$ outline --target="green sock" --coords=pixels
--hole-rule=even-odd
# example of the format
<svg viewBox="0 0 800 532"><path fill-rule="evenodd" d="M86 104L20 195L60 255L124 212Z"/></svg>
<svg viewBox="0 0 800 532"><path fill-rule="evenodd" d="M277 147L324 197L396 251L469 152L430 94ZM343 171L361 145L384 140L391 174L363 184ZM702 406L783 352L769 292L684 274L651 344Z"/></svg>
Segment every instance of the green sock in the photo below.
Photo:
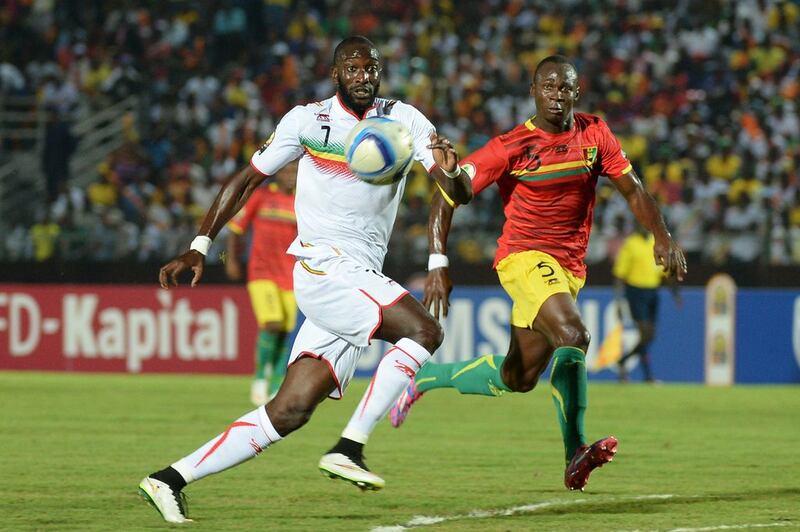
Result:
<svg viewBox="0 0 800 532"><path fill-rule="evenodd" d="M570 461L578 447L585 443L584 430L584 414L587 407L587 377L585 363L585 354L581 349L573 347L561 347L554 351L553 363L550 382L553 401L555 405L565 447L566 461Z"/></svg>
<svg viewBox="0 0 800 532"><path fill-rule="evenodd" d="M271 361L272 365L272 371L269 386L270 394L277 392L286 374L287 365L289 354L288 333L278 333L276 337L275 347L273 351L273 357Z"/></svg>
<svg viewBox="0 0 800 532"><path fill-rule="evenodd" d="M265 330L260 330L257 338L255 360L255 372L254 379L261 380L265 379L265 369L267 364L271 362L274 356L274 352L277 338L275 334Z"/></svg>
<svg viewBox="0 0 800 532"><path fill-rule="evenodd" d="M415 382L418 390L422 392L437 388L456 388L461 394L477 394L489 396L498 396L505 392L510 390L503 381L501 375L501 366L506 357L493 355L486 355L481 357L462 362L445 364L427 363L416 373Z"/></svg>

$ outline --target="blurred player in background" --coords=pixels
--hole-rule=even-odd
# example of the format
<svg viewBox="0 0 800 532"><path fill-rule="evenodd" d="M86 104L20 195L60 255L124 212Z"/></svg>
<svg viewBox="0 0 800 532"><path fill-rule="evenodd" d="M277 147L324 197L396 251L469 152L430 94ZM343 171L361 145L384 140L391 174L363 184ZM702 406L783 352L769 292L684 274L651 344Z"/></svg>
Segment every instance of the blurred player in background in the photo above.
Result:
<svg viewBox="0 0 800 532"><path fill-rule="evenodd" d="M205 255L213 237L241 209L260 184L291 161L299 160L295 201L298 235L288 251L297 258L293 272L296 301L306 318L295 339L285 380L273 400L235 420L225 431L185 457L140 481L140 491L167 521L179 523L187 520L182 490L189 483L244 462L305 424L325 397L340 398L353 375L359 359L373 339L382 339L394 345L383 357L368 388L337 444L323 456L318 466L326 475L346 480L364 489L381 489L385 482L365 466L362 449L375 425L384 417L418 370L444 340L439 323L407 290L380 272L405 184L404 179L392 185L376 186L360 181L349 170L344 153L345 137L366 116L390 116L406 125L412 135L415 159L421 162L443 190L457 203L466 203L472 198L471 181L458 166L458 156L448 140L436 135L434 126L417 109L402 102L377 98L383 67L381 55L367 38L356 36L345 39L335 49L331 77L338 91L327 100L294 107L279 123L273 136L252 158L249 166L227 179L204 220L190 250L163 266L159 278L162 289L176 286L179 273L193 271L192 287L202 278Z"/></svg>
<svg viewBox="0 0 800 532"><path fill-rule="evenodd" d="M648 348L654 338L659 301L658 290L664 278L664 269L653 261L655 242L655 237L637 222L634 232L625 239L614 262L613 271L615 278L615 292L617 300L627 302L631 317L639 330L639 340L633 349L617 361L620 381L627 381L626 361L638 356L643 369L645 382L655 382L649 359ZM677 283L669 282L676 304L680 305L680 295Z"/></svg>
<svg viewBox="0 0 800 532"><path fill-rule="evenodd" d="M255 350L255 372L251 390L251 401L257 406L266 404L269 398L275 395L284 378L289 355L288 338L296 323L297 309L292 287L292 271L296 260L285 252L297 236L296 221L294 211L294 191L296 182L297 162L293 161L276 173L274 182L259 188L254 192L243 208L228 224L227 258L225 265L227 276L233 280L242 280L242 267L240 259L242 255L244 240L248 227L252 226L251 244L247 265L247 288L259 330Z"/></svg>
<svg viewBox="0 0 800 532"><path fill-rule="evenodd" d="M618 441L611 435L587 446L584 434L584 415L587 405L587 378L584 358L591 338L576 306L576 297L585 280L586 268L584 261L590 231L597 178L606 174L624 197L637 219L655 235L655 260L681 280L686 270L684 255L669 234L657 206L643 186L607 125L597 116L572 111L579 94L577 69L563 56L549 56L537 65L531 89L538 114L509 132L494 138L463 161L461 167L471 176L475 194L497 182L503 203L506 221L498 243L495 266L501 284L513 301L510 346L506 357L489 355L455 364L428 364L420 370L390 413L393 426L402 424L410 408L428 389L457 388L461 393L497 396L505 392L527 392L534 388L552 357L551 388L564 443L566 463L565 484L568 489L583 489L592 470L614 458ZM429 228L431 259L423 304L433 307L434 315L446 314L451 286L445 253L454 205L445 192L434 195Z"/></svg>

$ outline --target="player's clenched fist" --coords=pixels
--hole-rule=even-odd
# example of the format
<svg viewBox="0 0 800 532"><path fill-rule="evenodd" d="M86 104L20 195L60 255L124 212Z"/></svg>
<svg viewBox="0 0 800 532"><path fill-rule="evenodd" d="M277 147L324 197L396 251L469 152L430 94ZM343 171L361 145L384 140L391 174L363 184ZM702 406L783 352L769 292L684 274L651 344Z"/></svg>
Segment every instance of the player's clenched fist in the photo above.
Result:
<svg viewBox="0 0 800 532"><path fill-rule="evenodd" d="M450 141L446 137L433 133L430 137L431 142L427 147L432 150L434 159L438 166L447 172L455 172L458 164L459 157L457 152Z"/></svg>

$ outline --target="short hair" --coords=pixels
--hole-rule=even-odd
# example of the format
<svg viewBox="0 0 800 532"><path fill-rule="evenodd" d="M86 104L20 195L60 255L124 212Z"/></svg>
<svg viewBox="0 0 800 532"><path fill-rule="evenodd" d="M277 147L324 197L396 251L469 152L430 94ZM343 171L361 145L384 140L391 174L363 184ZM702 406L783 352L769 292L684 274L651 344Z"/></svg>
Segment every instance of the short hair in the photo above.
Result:
<svg viewBox="0 0 800 532"><path fill-rule="evenodd" d="M377 51L377 48L372 41L365 37L360 35L355 35L346 38L339 43L335 48L333 58L334 64L337 64L344 52L346 48L355 45L365 46Z"/></svg>
<svg viewBox="0 0 800 532"><path fill-rule="evenodd" d="M577 68L570 61L566 56L560 55L551 55L541 60L536 67L533 77L534 83L539 74L541 68L545 65L551 63L561 65L565 64L571 67L575 70L577 75Z"/></svg>

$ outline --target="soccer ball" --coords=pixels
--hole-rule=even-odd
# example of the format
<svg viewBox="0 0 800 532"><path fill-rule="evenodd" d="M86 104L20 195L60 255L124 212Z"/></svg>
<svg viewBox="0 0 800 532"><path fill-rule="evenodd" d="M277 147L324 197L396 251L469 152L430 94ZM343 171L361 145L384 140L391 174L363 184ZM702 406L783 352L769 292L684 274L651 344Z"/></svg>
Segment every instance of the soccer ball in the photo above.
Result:
<svg viewBox="0 0 800 532"><path fill-rule="evenodd" d="M413 162L413 148L411 135L407 128L399 121L385 117L369 117L360 121L349 134L345 143L345 155L350 170L362 181L375 185L386 185L394 183L405 177Z"/></svg>

